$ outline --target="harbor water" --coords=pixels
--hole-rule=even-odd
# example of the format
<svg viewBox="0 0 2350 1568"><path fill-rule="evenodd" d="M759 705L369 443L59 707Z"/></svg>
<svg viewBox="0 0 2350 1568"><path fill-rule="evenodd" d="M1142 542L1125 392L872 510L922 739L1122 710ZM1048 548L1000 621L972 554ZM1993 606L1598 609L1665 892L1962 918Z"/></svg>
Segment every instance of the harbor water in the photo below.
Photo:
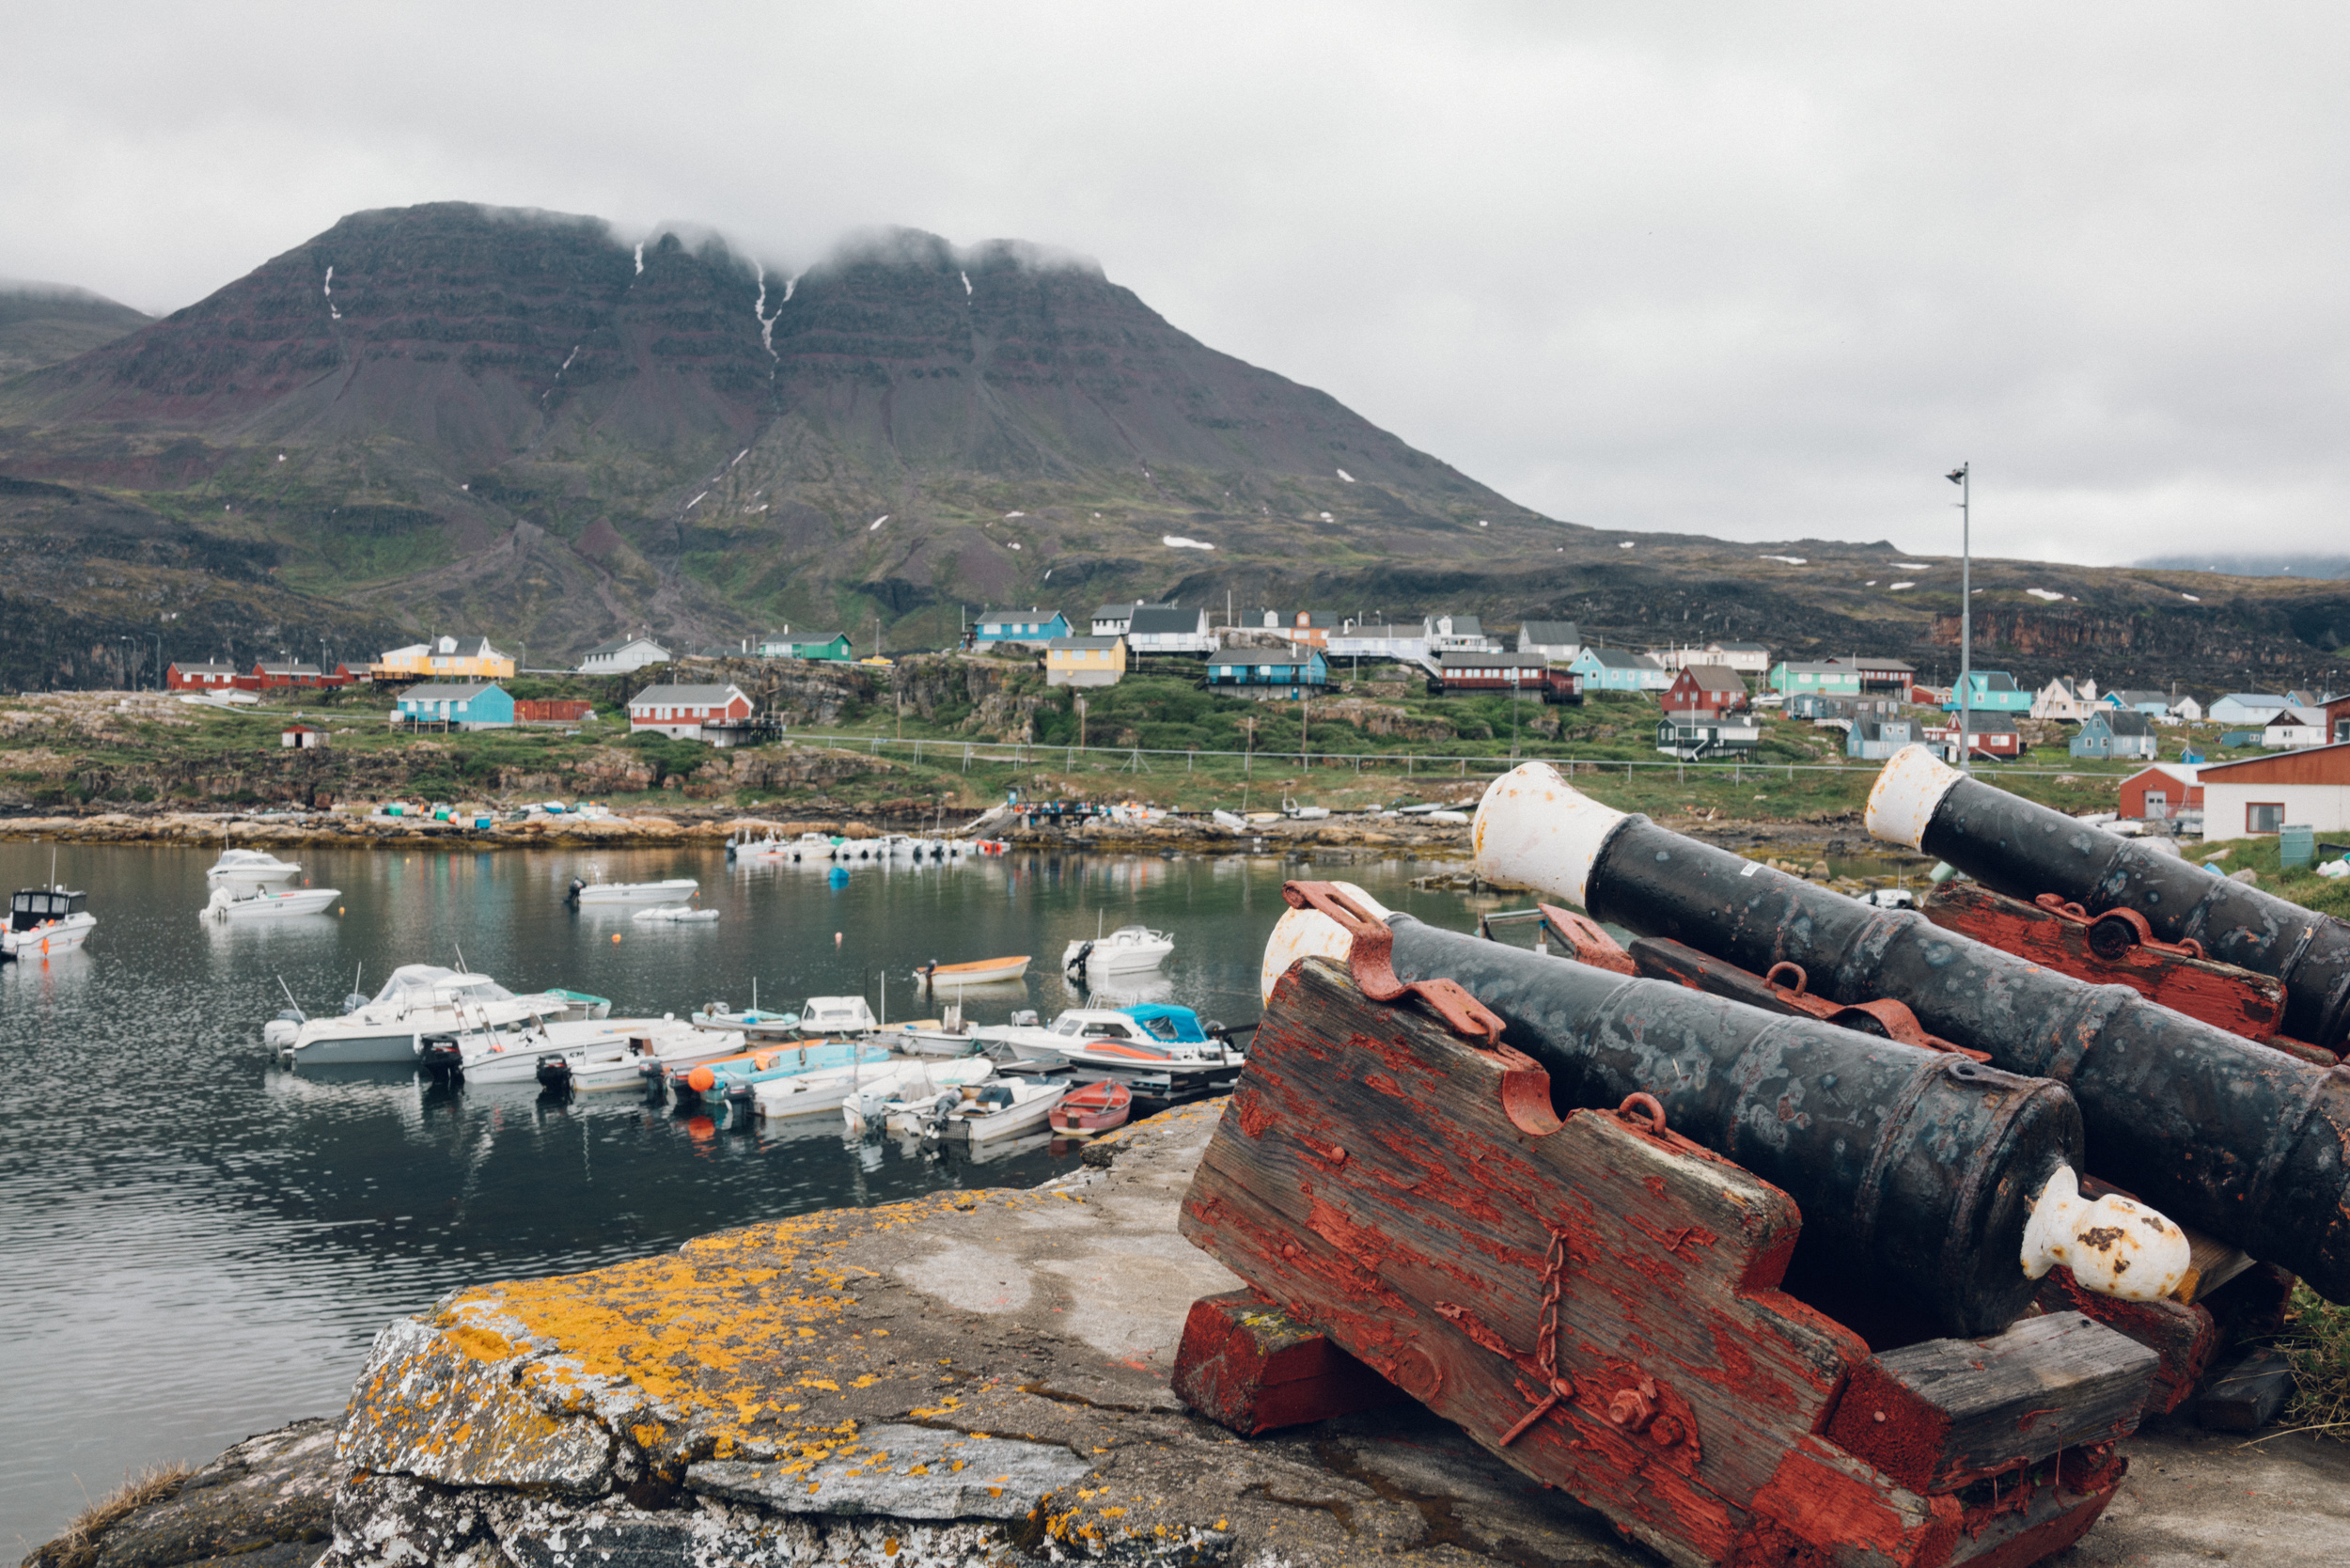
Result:
<svg viewBox="0 0 2350 1568"><path fill-rule="evenodd" d="M665 1249L708 1231L827 1207L885 1202L947 1186L1033 1185L1075 1156L1042 1134L973 1160L887 1141L849 1143L838 1115L730 1129L625 1090L545 1102L535 1085L446 1088L404 1068L286 1069L262 1044L259 1026L293 999L314 1015L335 1011L354 984L370 995L397 964L464 964L520 991L562 985L612 998L616 1015L684 1013L710 1001L795 1010L807 996L860 994L891 1020L937 1015L912 978L919 964L1030 953L1026 981L969 992L965 1015L991 1024L1026 1006L1045 1015L1084 1000L1058 973L1065 944L1128 922L1169 932L1177 945L1161 976L1114 998L1178 1001L1232 1024L1258 1016L1257 970L1285 875L1341 876L1433 922L1466 925L1460 895L1413 891L1410 861L1306 867L1268 858L1012 856L944 865L732 865L718 851L528 852L289 850L310 885L342 889L335 913L261 923L199 921L212 851L68 845L55 849L59 881L86 892L99 923L85 950L0 967L0 1054L14 1086L0 1144L0 1550L25 1553L132 1471L170 1459L200 1463L246 1435L339 1408L376 1328L464 1283L585 1269ZM620 882L695 877L715 923L639 924L628 909L567 906L566 885L595 874ZM0 843L0 892L47 881L52 845Z"/></svg>

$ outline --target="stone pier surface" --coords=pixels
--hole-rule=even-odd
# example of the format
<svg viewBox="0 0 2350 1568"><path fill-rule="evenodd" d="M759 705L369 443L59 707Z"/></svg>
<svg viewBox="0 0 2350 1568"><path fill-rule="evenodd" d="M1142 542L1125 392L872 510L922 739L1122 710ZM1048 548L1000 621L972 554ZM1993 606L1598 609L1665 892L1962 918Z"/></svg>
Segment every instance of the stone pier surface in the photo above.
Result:
<svg viewBox="0 0 2350 1568"><path fill-rule="evenodd" d="M466 1289L380 1334L333 1448L321 1422L244 1443L184 1487L69 1554L54 1544L35 1556L50 1568L164 1568L215 1561L325 1568L616 1568L846 1563L911 1568L1085 1561L1315 1568L1490 1561L1653 1568L1657 1560L1561 1494L1538 1487L1410 1403L1245 1441L1182 1408L1167 1383L1190 1303L1238 1282L1176 1234L1176 1210L1223 1103L1214 1101L1142 1121L1089 1151L1088 1167L1041 1189L948 1193L883 1208L822 1213L715 1234L666 1254L588 1274ZM2112 1508L2062 1564L2340 1564L2350 1534L2350 1446L2290 1435L2258 1444L2171 1423L2129 1441L2133 1468Z"/></svg>

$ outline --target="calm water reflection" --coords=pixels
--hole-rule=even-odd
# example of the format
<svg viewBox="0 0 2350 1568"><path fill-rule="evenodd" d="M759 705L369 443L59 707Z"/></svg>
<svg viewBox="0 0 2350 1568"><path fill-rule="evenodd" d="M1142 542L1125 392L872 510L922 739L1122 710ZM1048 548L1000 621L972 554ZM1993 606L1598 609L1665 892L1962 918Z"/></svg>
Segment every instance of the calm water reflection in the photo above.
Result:
<svg viewBox="0 0 2350 1568"><path fill-rule="evenodd" d="M546 1106L531 1086L443 1091L399 1069L283 1070L260 1045L258 1025L284 1004L280 980L312 1011L332 1011L362 964L368 992L399 963L466 961L519 990L564 984L613 997L623 1011L683 1011L704 1000L791 1006L808 995L861 992L894 1018L923 1012L909 974L916 964L1028 951L1039 960L1027 983L966 1000L979 1020L1073 1002L1055 967L1068 939L1136 918L1176 933L1163 995L1236 1022L1256 1017L1255 973L1285 868L1273 861L1021 857L941 870L856 868L839 887L819 867L731 868L717 852L300 853L313 884L344 889L343 913L258 930L197 921L212 852L63 846L60 879L86 890L101 923L84 953L0 968L0 1050L16 1087L0 1142L0 1549L29 1550L130 1468L170 1457L202 1461L243 1435L339 1406L373 1330L461 1283L589 1267L666 1247L703 1231L822 1207L892 1200L946 1185L1032 1184L1071 1156L1037 1141L975 1167L843 1141L836 1120L775 1133L728 1132L616 1093ZM568 879L593 865L616 881L695 876L715 925L652 927L560 902ZM1408 862L1327 868L1428 918L1461 924L1459 898L1410 892ZM0 843L0 892L45 880L51 847Z"/></svg>

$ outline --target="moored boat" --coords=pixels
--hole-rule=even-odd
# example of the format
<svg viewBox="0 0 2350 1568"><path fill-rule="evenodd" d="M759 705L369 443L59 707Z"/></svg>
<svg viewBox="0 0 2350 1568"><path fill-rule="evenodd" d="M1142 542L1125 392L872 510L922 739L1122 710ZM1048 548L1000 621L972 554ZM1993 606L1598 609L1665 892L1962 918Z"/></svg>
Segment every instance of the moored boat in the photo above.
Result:
<svg viewBox="0 0 2350 1568"><path fill-rule="evenodd" d="M282 860L267 852L244 849L224 849L220 858L207 872L208 881L274 882L289 880L301 872L299 863Z"/></svg>
<svg viewBox="0 0 2350 1568"><path fill-rule="evenodd" d="M1060 1081L994 1080L964 1089L959 1101L924 1123L924 1138L974 1144L988 1142L1043 1128L1052 1111L1069 1091L1069 1085Z"/></svg>
<svg viewBox="0 0 2350 1568"><path fill-rule="evenodd" d="M1104 978L1138 973L1158 968L1174 949L1171 935L1138 925L1120 927L1099 938L1073 940L1064 950L1063 967L1071 976L1090 981Z"/></svg>
<svg viewBox="0 0 2350 1568"><path fill-rule="evenodd" d="M647 883L613 883L601 880L601 870L597 869L597 881L574 877L569 885L568 899L577 905L648 902L669 904L698 893L698 881L681 878Z"/></svg>
<svg viewBox="0 0 2350 1568"><path fill-rule="evenodd" d="M933 961L915 971L915 978L927 986L933 988L1003 983L1022 980L1031 960L1029 954L979 960L944 965Z"/></svg>
<svg viewBox="0 0 2350 1568"><path fill-rule="evenodd" d="M44 957L80 948L97 924L96 917L86 911L86 893L69 889L54 882L46 886L19 890L12 896L6 926L0 929L0 959Z"/></svg>
<svg viewBox="0 0 2350 1568"><path fill-rule="evenodd" d="M985 1058L970 1057L953 1060L935 1060L919 1063L920 1072L906 1074L885 1086L876 1083L858 1087L841 1105L847 1135L857 1137L885 1130L901 1133L919 1130L921 1121L945 1100L959 1099L964 1086L982 1083L993 1076L993 1066Z"/></svg>
<svg viewBox="0 0 2350 1568"><path fill-rule="evenodd" d="M632 917L633 921L648 923L699 923L713 922L720 918L720 911L681 903L659 905L635 912Z"/></svg>
<svg viewBox="0 0 2350 1568"><path fill-rule="evenodd" d="M1133 1092L1123 1084L1112 1079L1104 1079L1073 1088L1051 1109L1048 1120L1053 1132L1065 1136L1096 1136L1126 1124L1133 1108Z"/></svg>
<svg viewBox="0 0 2350 1568"><path fill-rule="evenodd" d="M603 997L561 989L518 996L488 976L423 964L397 967L374 997L350 997L342 1013L329 1017L281 1016L263 1027L265 1042L283 1050L292 1065L412 1064L418 1060L424 1036L493 1032L542 1024L600 1021L609 1013L611 1003Z"/></svg>
<svg viewBox="0 0 2350 1568"><path fill-rule="evenodd" d="M889 1090L894 1098L896 1090L919 1079L922 1068L920 1063L893 1059L872 1067L861 1061L851 1066L824 1069L762 1082L753 1086L752 1100L760 1116L771 1120L828 1113L837 1110L853 1094L868 1088Z"/></svg>
<svg viewBox="0 0 2350 1568"><path fill-rule="evenodd" d="M806 1042L791 1045L760 1044L729 1056L709 1058L694 1066L673 1069L667 1075L667 1087L681 1105L747 1098L758 1084L784 1077L861 1064L870 1068L882 1067L893 1058L884 1046L843 1042Z"/></svg>
<svg viewBox="0 0 2350 1568"><path fill-rule="evenodd" d="M321 913L343 895L336 888L306 888L280 893L257 886L250 892L240 894L227 886L215 886L205 906L199 912L199 917L219 921L282 918Z"/></svg>

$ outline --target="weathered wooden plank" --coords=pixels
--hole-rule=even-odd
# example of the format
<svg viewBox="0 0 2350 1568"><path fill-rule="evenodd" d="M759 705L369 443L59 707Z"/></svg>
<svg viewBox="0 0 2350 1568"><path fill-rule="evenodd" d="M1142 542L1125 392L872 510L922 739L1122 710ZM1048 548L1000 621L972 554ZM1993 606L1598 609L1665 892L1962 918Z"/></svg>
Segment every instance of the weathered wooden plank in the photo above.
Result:
<svg viewBox="0 0 2350 1568"><path fill-rule="evenodd" d="M1945 1492L2051 1457L2064 1448L2112 1441L2135 1429L2159 1359L2155 1352L2075 1311L2021 1320L2001 1336L1984 1340L1941 1339L1882 1353L1853 1372L1825 1433L1831 1440L1916 1491Z"/></svg>
<svg viewBox="0 0 2350 1568"><path fill-rule="evenodd" d="M2087 925L2035 903L1997 893L1979 883L1951 881L1934 887L1919 907L1934 923L2085 981L2125 985L2150 999L2249 1040L2269 1043L2280 1027L2285 1006L2284 987L2275 978L2161 948L2130 947L2109 960L2090 949Z"/></svg>
<svg viewBox="0 0 2350 1568"><path fill-rule="evenodd" d="M1296 1322L1253 1291L1241 1291L1199 1299L1192 1306L1178 1354L1172 1388L1187 1405L1244 1435L1371 1409L1402 1400L1399 1390L1316 1330Z"/></svg>
<svg viewBox="0 0 2350 1568"><path fill-rule="evenodd" d="M2294 1382L2292 1363L2286 1356L2270 1348L2246 1353L2215 1376L2196 1404L2196 1419L2205 1429L2232 1432L2252 1432L2275 1420L2293 1393Z"/></svg>
<svg viewBox="0 0 2350 1568"><path fill-rule="evenodd" d="M2159 1359L2145 1401L2147 1414L2174 1411L2194 1393L2220 1341L2211 1311L2201 1304L2184 1304L2170 1299L2137 1303L2096 1294L2079 1287L2067 1268L2060 1266L2051 1271L2040 1291L2039 1303L2044 1313L2077 1312L2154 1351Z"/></svg>

